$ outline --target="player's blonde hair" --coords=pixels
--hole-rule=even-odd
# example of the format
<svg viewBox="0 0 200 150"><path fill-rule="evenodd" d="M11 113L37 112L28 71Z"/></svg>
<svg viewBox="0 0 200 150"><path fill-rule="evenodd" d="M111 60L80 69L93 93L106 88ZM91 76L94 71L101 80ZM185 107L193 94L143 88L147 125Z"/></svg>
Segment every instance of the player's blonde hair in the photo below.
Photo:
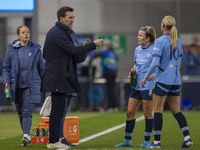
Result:
<svg viewBox="0 0 200 150"><path fill-rule="evenodd" d="M172 44L174 49L177 50L177 30L176 25L175 27L176 22L175 18L172 16L165 16L162 20L162 22L165 26L166 29L170 31L170 40Z"/></svg>
<svg viewBox="0 0 200 150"><path fill-rule="evenodd" d="M156 39L156 34L155 29L151 26L143 26L145 27L141 27L140 30L144 31L146 34L146 38L149 37L150 37L150 43L153 44L154 44L154 43Z"/></svg>

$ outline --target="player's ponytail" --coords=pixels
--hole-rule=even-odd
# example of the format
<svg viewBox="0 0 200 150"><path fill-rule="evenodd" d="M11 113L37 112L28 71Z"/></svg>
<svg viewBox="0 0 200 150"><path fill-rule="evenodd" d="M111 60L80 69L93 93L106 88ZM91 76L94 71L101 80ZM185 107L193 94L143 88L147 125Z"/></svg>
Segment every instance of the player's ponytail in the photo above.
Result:
<svg viewBox="0 0 200 150"><path fill-rule="evenodd" d="M153 44L154 44L154 43L156 39L156 34L155 29L151 26L149 26L148 31L150 35L150 43Z"/></svg>
<svg viewBox="0 0 200 150"><path fill-rule="evenodd" d="M176 25L175 27L176 22L175 18L172 16L165 16L162 21L162 22L165 26L166 29L170 31L170 40L172 44L173 48L173 49L177 50L177 30Z"/></svg>
<svg viewBox="0 0 200 150"><path fill-rule="evenodd" d="M170 31L170 40L172 43L174 50L177 50L177 28L174 26L173 25Z"/></svg>

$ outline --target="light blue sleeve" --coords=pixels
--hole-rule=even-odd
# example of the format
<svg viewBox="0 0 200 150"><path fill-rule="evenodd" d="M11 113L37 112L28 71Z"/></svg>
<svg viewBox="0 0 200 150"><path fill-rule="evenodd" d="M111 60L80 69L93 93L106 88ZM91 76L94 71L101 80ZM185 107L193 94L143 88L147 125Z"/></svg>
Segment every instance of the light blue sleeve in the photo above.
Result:
<svg viewBox="0 0 200 150"><path fill-rule="evenodd" d="M147 72L144 78L147 80L148 78L149 80L149 76L154 72L155 68L159 65L160 57L153 57L153 60L150 67Z"/></svg>
<svg viewBox="0 0 200 150"><path fill-rule="evenodd" d="M163 48L162 47L163 43L162 45L162 40L161 39L157 39L155 42L153 50L153 56L158 56L159 58L162 54Z"/></svg>

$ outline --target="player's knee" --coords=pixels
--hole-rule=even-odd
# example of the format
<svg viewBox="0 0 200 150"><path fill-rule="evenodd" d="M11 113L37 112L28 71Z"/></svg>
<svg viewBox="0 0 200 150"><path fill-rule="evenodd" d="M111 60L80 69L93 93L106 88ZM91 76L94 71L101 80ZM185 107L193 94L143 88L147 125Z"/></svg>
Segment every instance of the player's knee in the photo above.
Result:
<svg viewBox="0 0 200 150"><path fill-rule="evenodd" d="M144 112L145 119L152 119L152 113L148 112Z"/></svg>
<svg viewBox="0 0 200 150"><path fill-rule="evenodd" d="M143 109L144 115L146 120L147 119L152 119L152 109Z"/></svg>
<svg viewBox="0 0 200 150"><path fill-rule="evenodd" d="M129 120L130 119L134 119L135 115L135 113L130 111L127 111L127 119Z"/></svg>

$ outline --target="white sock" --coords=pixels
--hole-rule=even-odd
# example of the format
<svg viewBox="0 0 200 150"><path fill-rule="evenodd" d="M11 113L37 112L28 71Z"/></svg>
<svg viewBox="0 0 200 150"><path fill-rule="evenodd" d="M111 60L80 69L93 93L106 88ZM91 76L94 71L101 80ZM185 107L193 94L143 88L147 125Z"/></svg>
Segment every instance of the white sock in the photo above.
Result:
<svg viewBox="0 0 200 150"><path fill-rule="evenodd" d="M188 135L184 137L184 141L186 141L191 137Z"/></svg>
<svg viewBox="0 0 200 150"><path fill-rule="evenodd" d="M30 135L26 134L25 134L22 136L26 138L30 141L31 139Z"/></svg>
<svg viewBox="0 0 200 150"><path fill-rule="evenodd" d="M157 144L161 142L159 141L155 141L154 139L154 144Z"/></svg>

